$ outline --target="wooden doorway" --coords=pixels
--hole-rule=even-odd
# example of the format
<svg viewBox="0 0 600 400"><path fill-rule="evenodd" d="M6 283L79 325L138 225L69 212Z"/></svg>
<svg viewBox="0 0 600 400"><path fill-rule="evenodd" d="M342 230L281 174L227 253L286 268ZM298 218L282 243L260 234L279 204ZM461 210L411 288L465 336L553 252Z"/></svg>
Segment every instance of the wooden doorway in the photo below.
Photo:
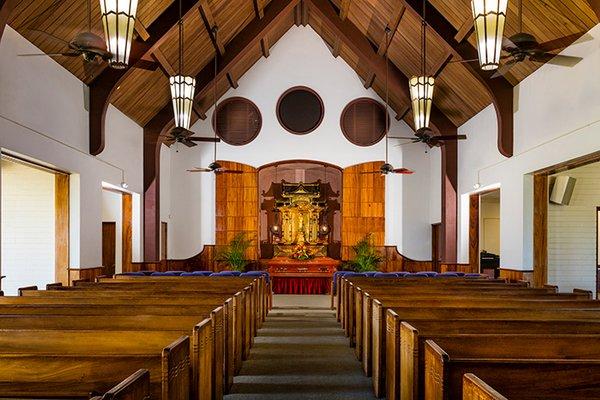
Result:
<svg viewBox="0 0 600 400"><path fill-rule="evenodd" d="M161 255L160 259L162 260L166 260L168 256L168 247L167 249L168 243L168 224L165 222L161 222Z"/></svg>
<svg viewBox="0 0 600 400"><path fill-rule="evenodd" d="M470 196L469 212L469 262L471 270L497 277L499 276L500 238L500 189L492 189L486 191L475 193Z"/></svg>
<svg viewBox="0 0 600 400"><path fill-rule="evenodd" d="M111 275L115 273L116 265L116 222L102 222L102 262L104 269L103 274Z"/></svg>

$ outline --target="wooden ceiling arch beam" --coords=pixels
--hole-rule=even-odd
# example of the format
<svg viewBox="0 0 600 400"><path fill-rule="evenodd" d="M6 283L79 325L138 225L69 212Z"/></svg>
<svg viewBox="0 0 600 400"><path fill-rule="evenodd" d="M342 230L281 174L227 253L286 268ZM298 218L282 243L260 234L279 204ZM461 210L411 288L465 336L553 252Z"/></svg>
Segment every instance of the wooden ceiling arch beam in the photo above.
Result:
<svg viewBox="0 0 600 400"><path fill-rule="evenodd" d="M98 155L104 150L105 142L105 115L112 94L128 74L131 69L140 66L147 65L147 60L152 59L152 54L164 41L168 32L177 26L179 18L179 7L178 2L172 2L160 16L146 29L148 33L148 39L144 41L141 37L133 40L129 60L129 68L120 70L106 67L89 85L89 152L93 155ZM196 0L182 0L182 10L185 15L197 8L200 2Z"/></svg>
<svg viewBox="0 0 600 400"><path fill-rule="evenodd" d="M513 153L514 132L513 113L513 85L504 77L489 79L495 71L484 71L476 65L465 63L464 65L474 77L478 79L488 91L496 110L498 127L498 149L505 157L512 157ZM458 57L465 60L478 58L477 49L466 40L456 41L458 31L436 8L430 6L427 10L427 22L429 26L439 39L443 40ZM415 14L421 15L422 0L402 0L405 6ZM600 0L596 0L592 2L600 2Z"/></svg>
<svg viewBox="0 0 600 400"><path fill-rule="evenodd" d="M587 4L588 3L590 7L596 15L599 21L600 21L600 0L587 0Z"/></svg>
<svg viewBox="0 0 600 400"><path fill-rule="evenodd" d="M7 24L10 16L12 12L20 0L0 0L0 41L5 28Z"/></svg>
<svg viewBox="0 0 600 400"><path fill-rule="evenodd" d="M173 114L172 105L169 101L143 128L144 133L143 138L144 211L143 215L144 225L144 261L157 261L160 257L160 184L159 178L160 164L160 135L166 133L173 123ZM300 2L300 0L272 0L264 10L264 14L262 18L257 17L251 22L226 45L224 57L219 57L219 67L217 75L217 81L231 71L233 67L251 51L257 47L261 41L280 21L291 13ZM196 76L196 88L195 103L214 85L214 58Z"/></svg>

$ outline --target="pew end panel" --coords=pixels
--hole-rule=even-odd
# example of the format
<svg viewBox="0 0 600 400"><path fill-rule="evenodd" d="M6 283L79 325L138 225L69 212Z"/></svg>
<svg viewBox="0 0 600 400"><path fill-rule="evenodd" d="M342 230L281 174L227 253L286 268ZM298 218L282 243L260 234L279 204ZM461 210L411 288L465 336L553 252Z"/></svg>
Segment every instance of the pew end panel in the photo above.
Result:
<svg viewBox="0 0 600 400"><path fill-rule="evenodd" d="M131 375L97 399L106 400L150 400L150 372L146 369L140 369Z"/></svg>
<svg viewBox="0 0 600 400"><path fill-rule="evenodd" d="M193 386L193 399L204 400L211 400L213 389L213 365L214 343L212 321L208 318L194 326L193 337L193 355L192 374Z"/></svg>
<svg viewBox="0 0 600 400"><path fill-rule="evenodd" d="M162 400L190 400L190 370L191 366L190 359L190 341L189 336L183 336L163 349L162 354Z"/></svg>
<svg viewBox="0 0 600 400"><path fill-rule="evenodd" d="M426 389L424 395L424 400L451 400L443 396L447 391L445 388L445 379L447 375L447 364L449 360L449 355L433 341L427 339L425 347L425 374L424 374Z"/></svg>
<svg viewBox="0 0 600 400"><path fill-rule="evenodd" d="M489 385L472 373L468 373L463 376L463 400L509 400L499 393Z"/></svg>

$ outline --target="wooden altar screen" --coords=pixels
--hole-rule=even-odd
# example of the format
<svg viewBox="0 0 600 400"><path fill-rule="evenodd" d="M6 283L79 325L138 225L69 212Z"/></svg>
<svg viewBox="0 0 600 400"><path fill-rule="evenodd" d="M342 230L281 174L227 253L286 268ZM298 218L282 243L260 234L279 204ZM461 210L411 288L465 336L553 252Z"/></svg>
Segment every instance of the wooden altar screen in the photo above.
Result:
<svg viewBox="0 0 600 400"><path fill-rule="evenodd" d="M227 161L219 161L223 168L234 170L243 170L244 174L216 174L216 219L215 224L216 234L215 238L217 250L227 245L236 234L242 232L246 233L246 238L252 240L252 246L247 252L246 256L248 260L258 260L258 194L257 171L254 167L244 164Z"/></svg>
<svg viewBox="0 0 600 400"><path fill-rule="evenodd" d="M341 255L343 260L351 259L354 255L351 247L369 233L373 234L374 245L383 249L385 238L385 177L380 174L365 174L361 172L377 171L384 161L374 161L348 167L343 170L342 232L342 248Z"/></svg>

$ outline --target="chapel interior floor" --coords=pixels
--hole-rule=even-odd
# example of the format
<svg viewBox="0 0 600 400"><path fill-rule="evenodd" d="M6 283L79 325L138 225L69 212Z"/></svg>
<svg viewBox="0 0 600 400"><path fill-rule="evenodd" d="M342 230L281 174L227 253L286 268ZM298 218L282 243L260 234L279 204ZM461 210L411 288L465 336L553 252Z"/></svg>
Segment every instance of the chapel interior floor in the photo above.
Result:
<svg viewBox="0 0 600 400"><path fill-rule="evenodd" d="M363 375L360 365L330 307L330 297L326 295L275 295L272 309L257 336L248 360L244 362L240 375L235 377L231 393L224 398L228 400L281 399L292 400L298 399L359 400L375 399L372 390L371 379Z"/></svg>

